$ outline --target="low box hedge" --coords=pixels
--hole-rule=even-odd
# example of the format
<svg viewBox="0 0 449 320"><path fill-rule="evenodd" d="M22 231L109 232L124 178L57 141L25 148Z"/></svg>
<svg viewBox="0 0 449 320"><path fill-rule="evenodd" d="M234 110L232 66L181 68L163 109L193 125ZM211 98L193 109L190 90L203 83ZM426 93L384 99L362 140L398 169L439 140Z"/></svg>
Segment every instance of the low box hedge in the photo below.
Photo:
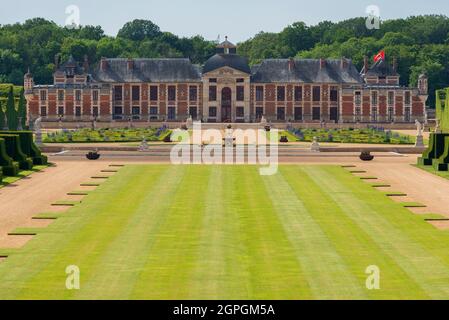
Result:
<svg viewBox="0 0 449 320"><path fill-rule="evenodd" d="M19 163L19 168L23 170L31 170L33 167L33 160L24 153L21 148L20 135L14 135L0 134L0 138L5 140L6 147L6 151L9 156Z"/></svg>
<svg viewBox="0 0 449 320"><path fill-rule="evenodd" d="M17 176L19 172L19 164L16 162L8 155L6 147L6 143L4 139L0 138L0 166L2 170L3 175L8 176Z"/></svg>
<svg viewBox="0 0 449 320"><path fill-rule="evenodd" d="M5 134L19 135L20 137L21 149L27 156L33 160L33 165L48 165L48 158L42 154L38 147L34 142L33 137L33 131L0 131L0 135Z"/></svg>

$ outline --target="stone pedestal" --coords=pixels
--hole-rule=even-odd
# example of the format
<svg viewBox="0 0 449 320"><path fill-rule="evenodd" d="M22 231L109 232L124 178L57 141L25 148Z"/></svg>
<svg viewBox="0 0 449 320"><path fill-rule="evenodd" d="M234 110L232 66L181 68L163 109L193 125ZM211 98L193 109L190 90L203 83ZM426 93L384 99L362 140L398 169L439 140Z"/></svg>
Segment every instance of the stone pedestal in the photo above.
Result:
<svg viewBox="0 0 449 320"><path fill-rule="evenodd" d="M415 147L417 148L421 148L425 147L424 140L423 136L422 135L418 135L416 138L416 140Z"/></svg>
<svg viewBox="0 0 449 320"><path fill-rule="evenodd" d="M149 146L145 138L144 138L140 146L139 147L139 151L141 152L145 152L149 151Z"/></svg>
<svg viewBox="0 0 449 320"><path fill-rule="evenodd" d="M311 151L314 152L320 152L320 146L316 137L314 137L313 142L311 146Z"/></svg>

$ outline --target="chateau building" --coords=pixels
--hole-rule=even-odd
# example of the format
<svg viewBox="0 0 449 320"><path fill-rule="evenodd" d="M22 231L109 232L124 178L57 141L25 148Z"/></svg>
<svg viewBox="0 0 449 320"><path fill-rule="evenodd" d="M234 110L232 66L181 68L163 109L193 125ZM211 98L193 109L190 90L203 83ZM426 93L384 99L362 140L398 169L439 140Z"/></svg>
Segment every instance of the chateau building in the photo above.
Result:
<svg viewBox="0 0 449 320"><path fill-rule="evenodd" d="M349 59L266 59L259 65L249 66L247 59L237 54L236 46L227 40L217 46L217 53L202 66L192 64L189 59L101 59L97 67L91 67L86 59L82 64L71 58L63 64L56 58L53 85L35 85L30 71L25 75L24 82L29 116L35 118L39 116L45 121L63 121L84 122L96 119L100 121L128 121L131 117L135 121L184 121L189 117L206 122L258 122L263 116L271 122L302 122L377 123L403 123L426 120L426 103L428 96L428 80L424 74L419 77L417 88L400 86L400 76L397 71L397 60L390 65L382 59L370 66L366 57L363 68L360 73Z"/></svg>

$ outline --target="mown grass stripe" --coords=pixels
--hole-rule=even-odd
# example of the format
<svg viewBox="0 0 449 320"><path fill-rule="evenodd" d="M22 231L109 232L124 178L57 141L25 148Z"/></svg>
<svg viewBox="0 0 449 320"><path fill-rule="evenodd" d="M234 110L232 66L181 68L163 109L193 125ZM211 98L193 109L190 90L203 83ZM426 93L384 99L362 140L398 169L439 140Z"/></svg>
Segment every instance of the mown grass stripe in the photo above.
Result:
<svg viewBox="0 0 449 320"><path fill-rule="evenodd" d="M299 199L280 171L276 175L265 177L264 180L266 189L280 220L289 239L296 252L297 258L300 263L307 282L311 289L314 298L327 299L339 299L353 297L358 297L363 298L365 295L356 278L348 269L344 261L338 253L332 243L315 220L300 198Z"/></svg>
<svg viewBox="0 0 449 320"><path fill-rule="evenodd" d="M90 272L89 282L85 286L85 290L76 295L76 299L88 299L94 296L100 296L104 299L117 299L130 298L139 276L139 270L143 270L146 262L147 255L157 239L160 227L166 219L173 195L182 183L187 168L179 167L174 167L169 170L167 166L161 175L157 175L150 186L144 179L135 179L134 188L147 190L144 197L136 202L136 208L130 212L128 221L116 238L112 240ZM143 172L136 166L134 170L136 175Z"/></svg>
<svg viewBox="0 0 449 320"><path fill-rule="evenodd" d="M363 187L355 185L353 179L345 172L325 171L314 168L308 173L320 186L334 198L336 204L342 208L347 215L363 230L370 235L372 240L382 249L384 253L394 260L411 279L432 299L443 299L448 297L449 291L447 284L449 277L449 267L436 257L431 254L418 242L407 235L405 225L400 228L392 221L395 212L397 220L399 214L404 214L398 218L404 223L413 224L406 220L414 217L403 211L392 201L386 206L379 198L383 194L361 193ZM418 292L408 292L411 298L417 296ZM391 212L389 219L385 212Z"/></svg>
<svg viewBox="0 0 449 320"><path fill-rule="evenodd" d="M350 218L328 192L322 189L320 184L309 176L308 172L316 168L312 166L289 166L280 168L285 178L304 203L328 238L332 240L333 245L346 264L347 268L358 280L359 285L370 299L406 298L408 292L415 292L417 297L427 297L420 289L394 261L386 255L380 247L371 239L370 235L365 232ZM373 265L373 260L382 271L382 283L401 283L398 287L382 287L382 290L367 290L366 285L367 274L365 272L368 266ZM319 170L341 170L336 167L323 167ZM361 298L356 296L352 297L345 296L345 298L356 299ZM370 192L378 192L367 187ZM356 182L366 187L361 181ZM346 192L342 190L338 192Z"/></svg>
<svg viewBox="0 0 449 320"><path fill-rule="evenodd" d="M195 267L196 258L198 255L200 236L204 211L203 197L207 189L210 168L205 167L187 166L185 176L178 184L178 188L170 195L170 205L164 214L166 218L161 224L152 248L145 256L145 263L136 281L131 297L133 299L187 299L190 294L190 286Z"/></svg>
<svg viewBox="0 0 449 320"><path fill-rule="evenodd" d="M129 168L121 174L128 179L123 179L118 175L113 179L99 188L95 193L101 192L101 196L89 198L81 205L70 210L70 218L62 217L45 230L49 234L40 234L23 249L24 253L23 259L9 259L5 265L0 266L0 274L3 267L15 270L8 274L8 281L0 283L0 299L38 299L44 297L48 299L71 299L76 292L65 289L66 274L65 270L68 265L77 265L83 273L83 285L87 284L90 277L90 271L94 268L105 249L116 236L121 233L129 217L127 213L132 212L134 207L139 205L141 199L146 193L130 192L138 179L146 182L148 187L152 185L156 178L164 171L159 168L148 168L146 172L149 176L142 176L139 170ZM33 265L32 271L25 265ZM118 203L127 204L118 206Z"/></svg>

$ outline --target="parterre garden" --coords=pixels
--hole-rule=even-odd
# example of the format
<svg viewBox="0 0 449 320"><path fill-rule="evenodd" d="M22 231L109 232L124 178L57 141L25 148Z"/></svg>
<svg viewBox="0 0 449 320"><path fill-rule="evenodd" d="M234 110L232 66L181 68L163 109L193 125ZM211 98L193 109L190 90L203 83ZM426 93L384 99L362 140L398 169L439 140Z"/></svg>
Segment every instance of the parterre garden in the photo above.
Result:
<svg viewBox="0 0 449 320"><path fill-rule="evenodd" d="M318 129L304 129L292 128L286 131L280 133L280 134L288 137L289 141L312 142L315 136L318 140L318 142L335 143L373 144L401 144L408 145L416 143L414 137L408 136L379 127L370 127L372 128L358 129L354 128L342 129L328 129L324 128Z"/></svg>
<svg viewBox="0 0 449 320"><path fill-rule="evenodd" d="M167 127L164 126L159 128L129 128L117 129L113 128L97 129L90 129L86 128L74 130L63 130L59 132L49 133L44 137L44 143L90 143L99 142L103 143L114 142L138 142L143 140L144 138L148 141L162 141L172 133Z"/></svg>
<svg viewBox="0 0 449 320"><path fill-rule="evenodd" d="M33 140L33 133L30 131L0 131L0 183L9 183L16 180L21 177L28 174L34 170L38 170L47 165L47 157L43 155L39 149L35 144Z"/></svg>
<svg viewBox="0 0 449 320"><path fill-rule="evenodd" d="M437 229L424 220L435 215L417 215L341 167L285 165L274 176L260 176L259 166L199 166L133 165L122 168L67 212L54 214L41 213L56 220L48 228L15 230L15 234L32 233L37 235L24 247L17 250L0 250L0 256L8 257L0 263L0 299L341 299L449 299L449 233ZM77 266L80 271L80 290L67 290L67 266ZM380 271L380 290L368 290L366 269L375 265Z"/></svg>

